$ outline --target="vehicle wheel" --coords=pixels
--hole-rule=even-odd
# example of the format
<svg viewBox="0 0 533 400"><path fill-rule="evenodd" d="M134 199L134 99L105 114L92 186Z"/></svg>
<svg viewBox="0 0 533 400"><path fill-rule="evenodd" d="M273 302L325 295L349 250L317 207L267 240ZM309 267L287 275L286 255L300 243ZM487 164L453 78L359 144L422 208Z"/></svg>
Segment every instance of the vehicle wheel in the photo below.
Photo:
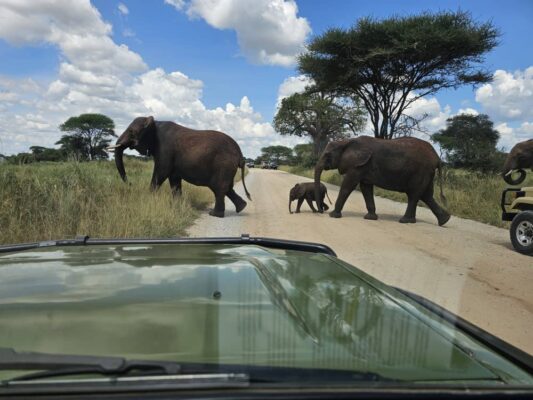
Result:
<svg viewBox="0 0 533 400"><path fill-rule="evenodd" d="M513 219L510 230L511 241L515 249L522 254L533 255L533 211L524 211L517 214Z"/></svg>

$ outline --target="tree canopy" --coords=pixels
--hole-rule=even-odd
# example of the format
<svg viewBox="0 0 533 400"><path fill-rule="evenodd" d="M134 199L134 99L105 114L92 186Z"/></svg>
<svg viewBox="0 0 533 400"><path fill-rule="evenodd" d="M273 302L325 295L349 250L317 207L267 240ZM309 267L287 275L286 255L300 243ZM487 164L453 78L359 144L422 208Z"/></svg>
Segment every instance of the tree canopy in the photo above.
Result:
<svg viewBox="0 0 533 400"><path fill-rule="evenodd" d="M498 171L503 163L504 155L496 147L500 136L498 131L493 128L493 123L486 114L477 115L461 114L448 119L446 128L432 135L432 140L440 145L445 154L446 160L454 167L483 171Z"/></svg>
<svg viewBox="0 0 533 400"><path fill-rule="evenodd" d="M80 114L82 115L70 118L60 126L61 131L70 133L62 136L60 140L55 144L61 144L61 149L81 160L107 159L107 154L104 149L111 143L111 138L116 136L114 132L114 123L112 119L102 114Z"/></svg>
<svg viewBox="0 0 533 400"><path fill-rule="evenodd" d="M261 162L275 162L279 164L290 164L292 161L293 153L291 148L284 146L278 145L273 146L269 146L261 148L261 154L256 161Z"/></svg>
<svg viewBox="0 0 533 400"><path fill-rule="evenodd" d="M294 163L303 167L310 168L314 166L317 160L317 158L314 153L314 147L312 143L307 143L303 144L299 144L295 145L293 150L294 154Z"/></svg>
<svg viewBox="0 0 533 400"><path fill-rule="evenodd" d="M329 93L314 90L314 88L309 88L303 93L296 93L282 100L281 105L274 118L274 129L282 135L308 136L312 139L314 146L314 153L317 158L329 141L343 139L361 130L364 126L365 121L364 112L360 107L357 98L346 96L342 97Z"/></svg>
<svg viewBox="0 0 533 400"><path fill-rule="evenodd" d="M378 20L371 18L362 18L350 29L334 28L313 39L308 47L308 51L299 57L299 70L312 78L321 90L332 91L353 91L362 101L369 114L375 137L390 139L395 136L404 122L405 112L413 102L422 97L433 94L442 89L459 87L463 85L476 85L490 81L492 75L481 67L485 54L497 45L500 33L491 22L481 23L474 21L468 12L452 12L426 13L419 15Z"/></svg>

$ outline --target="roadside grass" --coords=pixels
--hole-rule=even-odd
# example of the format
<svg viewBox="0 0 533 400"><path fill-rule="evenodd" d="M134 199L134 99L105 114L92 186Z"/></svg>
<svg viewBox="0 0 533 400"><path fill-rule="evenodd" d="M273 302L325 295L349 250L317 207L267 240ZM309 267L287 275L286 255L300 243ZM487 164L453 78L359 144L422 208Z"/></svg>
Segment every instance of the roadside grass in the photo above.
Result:
<svg viewBox="0 0 533 400"><path fill-rule="evenodd" d="M463 170L453 169L444 169L443 174L443 189L447 202L447 209L452 215L485 223L498 227L509 228L509 222L502 221L500 204L502 190L508 186L499 175L483 175ZM375 195L381 197L405 203L407 202L407 196L402 193L390 191L375 187L374 191ZM313 178L313 170L297 166L279 166L281 170L297 175ZM335 170L322 172L322 181L340 186L343 177ZM533 174L528 174L528 178L519 186L533 186ZM438 179L435 179L435 199L442 204L439 195ZM421 201L419 205L426 206Z"/></svg>
<svg viewBox="0 0 533 400"><path fill-rule="evenodd" d="M47 240L85 235L96 237L167 237L184 235L187 227L191 225L202 209L215 200L209 189L188 184L183 181L183 197L173 198L167 181L156 194L148 191L154 162L125 159L129 181L126 185L120 179L114 163L109 161L89 162L38 163L26 165L0 165L0 244ZM235 177L240 179L240 173Z"/></svg>

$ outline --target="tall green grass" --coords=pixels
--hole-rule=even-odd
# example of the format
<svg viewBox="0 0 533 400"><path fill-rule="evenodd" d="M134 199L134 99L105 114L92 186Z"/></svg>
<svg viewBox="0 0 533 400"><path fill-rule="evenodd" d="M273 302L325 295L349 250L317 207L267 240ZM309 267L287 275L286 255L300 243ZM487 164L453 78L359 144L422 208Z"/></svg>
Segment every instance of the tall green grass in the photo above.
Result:
<svg viewBox="0 0 533 400"><path fill-rule="evenodd" d="M509 223L501 220L501 212L500 203L502 190L509 186L497 175L483 175L463 170L453 169L445 169L443 175L443 188L447 201L447 209L453 215L485 223L499 227L508 227ZM375 195L401 202L407 202L407 196L402 193L390 191L375 187L374 191ZM281 170L313 179L313 170L295 166L281 166ZM343 177L335 170L323 171L322 181L337 185L341 184ZM521 186L533 186L533 173L529 175ZM440 193L437 178L435 184L436 201L440 201L438 194Z"/></svg>
<svg viewBox="0 0 533 400"><path fill-rule="evenodd" d="M183 197L174 199L166 182L156 194L148 190L154 163L130 159L125 161L129 180L128 184L121 182L114 163L106 161L85 163L68 162L62 163L39 163L27 165L0 165L0 240L1 244L64 238L82 234L97 237L163 237L184 235L186 229L196 218L200 210L213 201L213 196L209 189L183 183Z"/></svg>

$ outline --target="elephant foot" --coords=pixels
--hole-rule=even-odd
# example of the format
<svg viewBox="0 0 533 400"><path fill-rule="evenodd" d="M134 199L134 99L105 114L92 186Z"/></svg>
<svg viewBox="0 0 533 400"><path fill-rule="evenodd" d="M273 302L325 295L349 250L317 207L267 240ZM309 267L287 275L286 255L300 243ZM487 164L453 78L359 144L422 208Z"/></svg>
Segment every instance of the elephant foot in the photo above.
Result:
<svg viewBox="0 0 533 400"><path fill-rule="evenodd" d="M236 212L238 213L242 211L247 205L247 202L243 200L241 201L243 202L238 202L240 203L236 204Z"/></svg>
<svg viewBox="0 0 533 400"><path fill-rule="evenodd" d="M216 217L223 218L224 216L224 211L219 211L214 209L210 211L209 210L209 215Z"/></svg>
<svg viewBox="0 0 533 400"><path fill-rule="evenodd" d="M451 215L447 213L446 213L438 217L438 225L441 226L442 226L448 222L451 217Z"/></svg>
<svg viewBox="0 0 533 400"><path fill-rule="evenodd" d="M367 213L364 217L364 219L371 220L378 220L378 218L377 214L373 213Z"/></svg>
<svg viewBox="0 0 533 400"><path fill-rule="evenodd" d="M333 211L329 213L329 216L332 218L340 218L342 217L342 213L341 212Z"/></svg>
<svg viewBox="0 0 533 400"><path fill-rule="evenodd" d="M407 217L403 216L405 217L403 217L398 221L401 223L416 223L416 218L412 217L411 218Z"/></svg>
<svg viewBox="0 0 533 400"><path fill-rule="evenodd" d="M300 210L296 210L295 213L300 213Z"/></svg>

